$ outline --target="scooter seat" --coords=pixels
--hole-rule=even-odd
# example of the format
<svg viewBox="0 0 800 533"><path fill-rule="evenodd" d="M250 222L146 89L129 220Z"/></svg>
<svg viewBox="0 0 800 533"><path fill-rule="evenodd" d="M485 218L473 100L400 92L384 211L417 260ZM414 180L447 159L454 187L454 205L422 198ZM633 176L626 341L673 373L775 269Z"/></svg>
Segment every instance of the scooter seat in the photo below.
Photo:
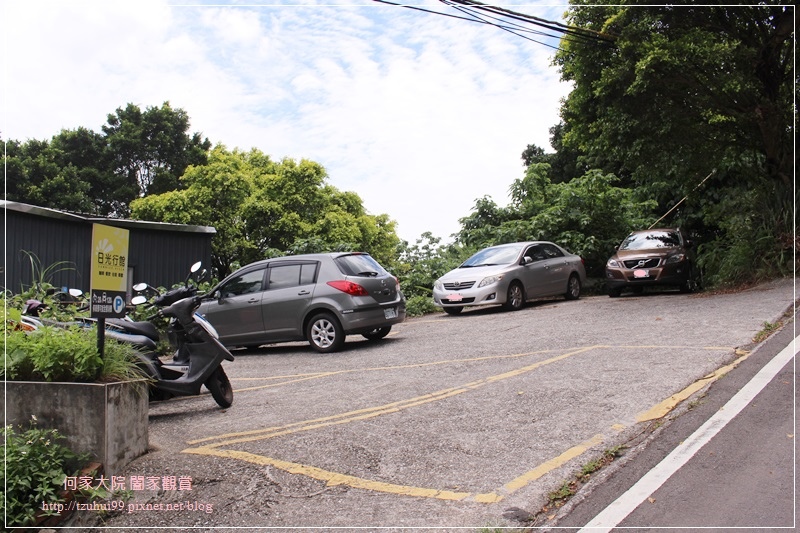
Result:
<svg viewBox="0 0 800 533"><path fill-rule="evenodd" d="M147 336L121 332L106 328L105 333L106 338L110 338L120 342L133 345L146 351L155 351L157 347L156 342Z"/></svg>
<svg viewBox="0 0 800 533"><path fill-rule="evenodd" d="M132 334L143 335L157 342L159 339L159 331L153 323L146 321L140 321L136 322L111 318L106 320L106 324L111 325L124 331Z"/></svg>

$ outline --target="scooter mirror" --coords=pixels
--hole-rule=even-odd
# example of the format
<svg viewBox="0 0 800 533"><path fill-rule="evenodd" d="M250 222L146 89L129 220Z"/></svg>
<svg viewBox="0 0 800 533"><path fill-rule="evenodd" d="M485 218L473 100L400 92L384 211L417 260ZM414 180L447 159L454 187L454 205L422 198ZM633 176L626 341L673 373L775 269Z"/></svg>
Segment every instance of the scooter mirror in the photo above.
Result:
<svg viewBox="0 0 800 533"><path fill-rule="evenodd" d="M197 272L200 268L203 262L199 261L195 263L194 263L191 268L191 272L193 273Z"/></svg>
<svg viewBox="0 0 800 533"><path fill-rule="evenodd" d="M133 285L133 290L138 291L142 291L146 290L148 286L147 283L143 283L145 282Z"/></svg>
<svg viewBox="0 0 800 533"><path fill-rule="evenodd" d="M141 295L137 295L131 299L131 304L135 305L139 305L144 303L147 302L147 298L145 296Z"/></svg>
<svg viewBox="0 0 800 533"><path fill-rule="evenodd" d="M70 288L68 291L70 295L76 298L81 296L83 295L83 291L79 289L75 288Z"/></svg>

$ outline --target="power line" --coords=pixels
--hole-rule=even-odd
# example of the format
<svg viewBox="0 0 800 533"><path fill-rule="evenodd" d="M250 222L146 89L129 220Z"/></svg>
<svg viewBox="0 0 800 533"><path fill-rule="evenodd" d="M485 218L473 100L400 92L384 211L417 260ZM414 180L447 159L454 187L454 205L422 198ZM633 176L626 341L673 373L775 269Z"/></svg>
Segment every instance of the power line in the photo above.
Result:
<svg viewBox="0 0 800 533"><path fill-rule="evenodd" d="M618 36L611 34L574 26L570 26L556 21L552 21L531 15L520 13L503 8L484 4L475 0L439 0L446 4L457 4L471 7L477 10L485 11L497 14L539 26L567 35L612 43L615 42Z"/></svg>
<svg viewBox="0 0 800 533"><path fill-rule="evenodd" d="M462 16L412 5L404 4L388 0L372 0L379 3L397 6L452 18L494 26L517 36L557 50L560 48L535 39L525 34L532 34L554 39L601 42L608 44L613 44L618 36L615 35L567 25L556 21L552 21L531 15L516 12L503 8L480 3L474 0L438 0L443 4L457 10L466 16ZM525 26L525 24L543 28L551 33Z"/></svg>

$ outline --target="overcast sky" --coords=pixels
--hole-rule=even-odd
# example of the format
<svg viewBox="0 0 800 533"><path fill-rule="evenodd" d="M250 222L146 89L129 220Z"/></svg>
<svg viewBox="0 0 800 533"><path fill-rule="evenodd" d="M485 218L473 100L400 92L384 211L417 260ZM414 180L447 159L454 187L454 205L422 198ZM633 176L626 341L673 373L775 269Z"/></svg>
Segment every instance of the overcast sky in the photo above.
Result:
<svg viewBox="0 0 800 533"><path fill-rule="evenodd" d="M186 111L191 119L191 132L199 132L213 143L246 150L257 148L274 158L310 159L324 166L334 187L359 194L370 214L386 213L397 222L398 236L412 243L426 230L446 241L460 228L458 219L469 215L477 197L490 196L500 205L507 205L509 185L524 174L520 153L531 143L550 151L549 128L558 122L559 101L570 91L551 64L554 49L491 26L366 0L322 3L296 2L219 2L3 0L3 89L0 134L4 140L49 139L61 130L85 127L100 132L108 114L132 102L143 109L168 103ZM509 9L561 22L566 1L506 5ZM433 0L408 3L459 16L455 9ZM555 46L558 41L535 38Z"/></svg>

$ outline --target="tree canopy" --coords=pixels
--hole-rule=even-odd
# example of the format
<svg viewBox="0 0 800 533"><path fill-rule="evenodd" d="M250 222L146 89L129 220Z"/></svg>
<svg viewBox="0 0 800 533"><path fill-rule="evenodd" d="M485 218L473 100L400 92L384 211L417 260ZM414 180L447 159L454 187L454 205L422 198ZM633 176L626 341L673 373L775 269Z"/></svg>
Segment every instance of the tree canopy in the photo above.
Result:
<svg viewBox="0 0 800 533"><path fill-rule="evenodd" d="M614 173L642 199L657 201L656 217L685 200L666 222L685 227L698 234L700 264L713 282L742 280L786 269L786 258L793 250L794 224L790 217L793 201L795 75L793 37L794 12L792 6L709 6L675 5L637 7L633 5L584 5L579 1L567 12L567 22L612 36L613 43L564 40L555 60L564 80L572 82L574 87L562 106L562 146L575 152L583 165ZM696 186L713 171L713 178L700 189Z"/></svg>
<svg viewBox="0 0 800 533"><path fill-rule="evenodd" d="M143 111L132 103L110 115L100 134L83 127L72 130L63 130L48 141L30 140L23 143L12 140L8 142L4 159L6 165L7 199L52 208L101 216L128 217L130 202L139 196L181 188L180 178L188 165L204 165L211 144L198 133L189 134L189 118L184 110L174 109L166 102L160 107L149 107Z"/></svg>
<svg viewBox="0 0 800 533"><path fill-rule="evenodd" d="M793 7L776 5L672 5L600 4L574 0L565 17L569 25L603 37L575 39L567 32L553 61L572 89L560 108L561 121L550 128L552 153L532 144L522 150L523 175L512 182L509 206L498 206L491 198L479 196L451 245L426 232L416 244L400 243L390 216L367 214L359 195L330 186L324 166L308 160L274 160L258 150L243 151L211 146L199 133L189 133L189 114L168 104L143 110L130 103L109 114L100 134L83 128L62 131L49 140L7 141L5 157L7 199L97 215L214 226L219 231L213 242L216 273L223 276L238 265L277 254L356 249L368 252L410 280L410 295L426 299L432 279L479 247L514 241L542 239L555 241L584 257L589 274L601 278L605 260L629 231L654 224L682 226L696 242L697 262L707 284L735 283L792 272L799 246L795 234L793 177L796 158L794 143L796 86Z"/></svg>
<svg viewBox="0 0 800 533"><path fill-rule="evenodd" d="M161 107L149 107L144 111L132 104L117 109L115 113L108 115L107 122L103 127L113 172L122 179L127 187L136 190L138 196L161 193L180 188L180 177L189 165L203 164L211 144L208 139L202 139L199 133L189 134L189 117L186 111L172 108L166 101Z"/></svg>
<svg viewBox="0 0 800 533"><path fill-rule="evenodd" d="M321 165L312 161L287 159L277 162L255 148L246 153L219 145L211 151L206 165L189 167L181 179L185 188L160 194L152 194L131 202L132 214L135 218L175 223L214 226L218 233L212 244L212 257L216 274L222 278L235 268L257 260L288 253L306 253L341 250L366 250L384 264L393 264L399 240L395 233L395 223L385 215L371 215L366 212L358 195L351 192L342 192L326 183L327 173Z"/></svg>
<svg viewBox="0 0 800 533"><path fill-rule="evenodd" d="M777 6L703 6L681 5L651 6L573 6L566 17L573 24L616 36L612 44L564 40L555 60L564 80L573 82L574 88L561 109L566 130L563 143L578 149L598 167L631 175L636 184L651 182L657 173L680 185L693 182L716 167L723 172L743 162L756 163L761 179L777 180L789 186L794 163L792 134L793 110L793 8Z"/></svg>

